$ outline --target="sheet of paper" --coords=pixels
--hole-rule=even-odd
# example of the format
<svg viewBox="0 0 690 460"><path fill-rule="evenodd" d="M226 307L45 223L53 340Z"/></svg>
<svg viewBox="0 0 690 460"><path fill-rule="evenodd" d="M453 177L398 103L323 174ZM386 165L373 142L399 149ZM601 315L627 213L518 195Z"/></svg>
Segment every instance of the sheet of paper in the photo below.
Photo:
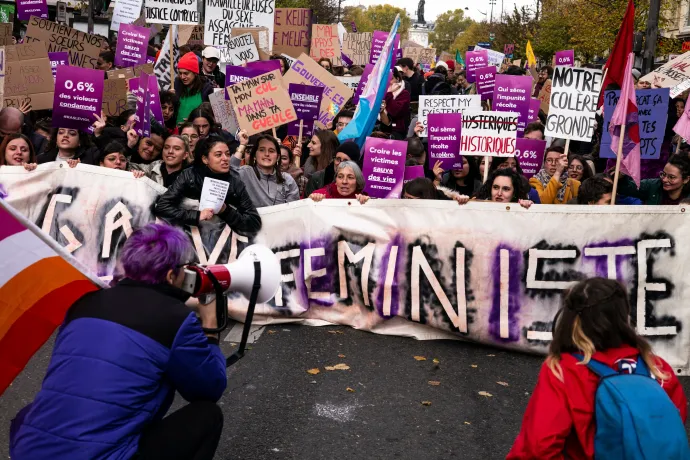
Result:
<svg viewBox="0 0 690 460"><path fill-rule="evenodd" d="M204 180L203 186L199 203L199 210L209 209L213 209L214 213L218 213L224 203L229 187L229 182L206 177Z"/></svg>

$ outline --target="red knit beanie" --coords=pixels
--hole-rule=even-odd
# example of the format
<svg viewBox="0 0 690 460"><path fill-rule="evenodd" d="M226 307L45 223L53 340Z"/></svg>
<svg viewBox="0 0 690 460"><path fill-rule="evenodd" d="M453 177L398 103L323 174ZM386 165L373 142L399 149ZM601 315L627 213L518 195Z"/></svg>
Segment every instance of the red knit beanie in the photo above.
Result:
<svg viewBox="0 0 690 460"><path fill-rule="evenodd" d="M179 60L178 65L178 70L187 70L196 74L199 74L199 64L197 56L192 52L188 52Z"/></svg>
<svg viewBox="0 0 690 460"><path fill-rule="evenodd" d="M450 71L454 71L455 69L455 62L452 60L448 60L446 61L445 61L448 66L448 68Z"/></svg>

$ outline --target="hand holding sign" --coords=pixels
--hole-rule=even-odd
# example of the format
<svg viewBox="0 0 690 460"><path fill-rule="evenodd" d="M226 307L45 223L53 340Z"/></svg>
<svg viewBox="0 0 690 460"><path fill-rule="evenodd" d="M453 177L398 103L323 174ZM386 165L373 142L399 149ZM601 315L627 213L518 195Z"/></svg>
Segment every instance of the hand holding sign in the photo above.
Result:
<svg viewBox="0 0 690 460"><path fill-rule="evenodd" d="M53 127L78 129L86 131L93 123L94 115L100 113L102 108L104 73L101 71L68 66L58 66L56 74L55 91L54 95L52 125Z"/></svg>

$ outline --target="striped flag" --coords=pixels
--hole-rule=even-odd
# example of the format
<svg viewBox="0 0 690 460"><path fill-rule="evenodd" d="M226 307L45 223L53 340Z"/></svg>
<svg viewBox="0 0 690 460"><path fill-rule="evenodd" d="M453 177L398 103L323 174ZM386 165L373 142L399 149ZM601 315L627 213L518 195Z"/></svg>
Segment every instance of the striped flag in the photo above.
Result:
<svg viewBox="0 0 690 460"><path fill-rule="evenodd" d="M62 322L66 312L75 301L86 293L107 285L90 274L55 241L26 219L0 198L0 396L22 370L33 355L47 340Z"/></svg>
<svg viewBox="0 0 690 460"><path fill-rule="evenodd" d="M629 53L619 99L610 121L608 128L611 138L611 148L617 155L621 154L621 171L633 178L638 187L640 186L641 174L640 159L641 161L639 123L639 117L633 80L632 69L635 54ZM623 124L626 126L622 146L622 152L618 152Z"/></svg>
<svg viewBox="0 0 690 460"><path fill-rule="evenodd" d="M341 143L349 139L353 140L362 148L366 138L372 131L378 115L384 96L387 91L391 73L391 67L394 50L393 42L400 24L400 17L397 15L390 33L383 47L380 55L373 69L361 95L352 121L338 134L338 138Z"/></svg>

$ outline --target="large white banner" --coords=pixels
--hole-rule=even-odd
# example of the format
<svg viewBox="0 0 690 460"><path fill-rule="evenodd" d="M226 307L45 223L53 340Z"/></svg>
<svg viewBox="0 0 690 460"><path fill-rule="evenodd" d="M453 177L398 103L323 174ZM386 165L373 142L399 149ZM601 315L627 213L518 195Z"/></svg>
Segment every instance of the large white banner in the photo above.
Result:
<svg viewBox="0 0 690 460"><path fill-rule="evenodd" d="M527 210L513 204L471 203L461 207L456 202L411 200L372 200L363 206L352 200L325 200L319 203L306 200L260 210L264 227L254 241L270 247L281 260L283 275L281 289L272 301L256 308L260 322L302 321L312 324L338 323L378 333L432 338L451 336L507 348L545 353L551 337L552 320L559 307L561 292L577 280L594 275L619 279L628 289L632 307L631 320L639 332L651 340L655 350L681 374L690 370L690 329L684 324L690 320L690 285L686 279L690 262L690 217L685 206L576 206L536 205ZM9 192L8 202L48 232L98 275L106 278L114 272L116 255L132 229L153 220L151 208L162 188L145 179L134 179L129 173L79 165L75 170L48 163L29 173L18 167L0 167L0 181ZM251 241L221 224L187 229L202 263L221 263L234 259ZM243 319L247 300L231 295L230 309L234 318Z"/></svg>

